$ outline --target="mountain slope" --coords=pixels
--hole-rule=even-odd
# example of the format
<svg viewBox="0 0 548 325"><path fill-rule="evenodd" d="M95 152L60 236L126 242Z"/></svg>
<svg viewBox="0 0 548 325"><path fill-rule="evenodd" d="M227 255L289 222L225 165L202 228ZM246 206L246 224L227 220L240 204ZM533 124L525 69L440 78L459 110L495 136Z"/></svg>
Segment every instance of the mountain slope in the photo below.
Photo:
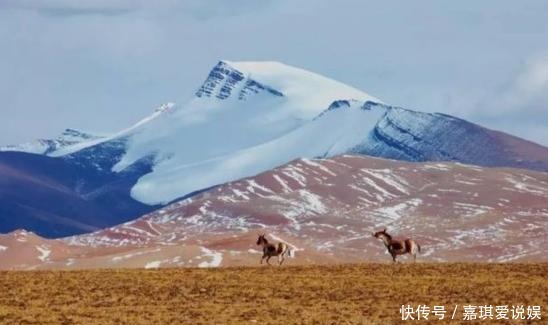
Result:
<svg viewBox="0 0 548 325"><path fill-rule="evenodd" d="M143 125L157 118L172 108L173 104L165 104L156 109L153 114L129 128L107 137L91 137L83 141L65 142L66 145L48 153L38 154L8 151L0 153L0 232L8 232L21 228L33 231L44 237L60 237L92 231L133 219L158 207L144 204L133 199L130 195L130 190L141 176L150 172L153 165L153 156L142 157L121 171L113 172L112 168L125 153L129 136Z"/></svg>
<svg viewBox="0 0 548 325"><path fill-rule="evenodd" d="M448 115L417 112L368 101L364 102L353 100L340 100L332 103L329 108L301 126L267 142L234 151L214 158L196 162L166 164L152 173L143 176L132 190L132 196L142 202L153 203L168 202L197 190L211 187L222 183L257 174L298 158L309 158L328 157L345 153L355 153L387 158L410 161L452 161L483 166L524 168L548 171L548 148L499 132L493 131L463 120Z"/></svg>
<svg viewBox="0 0 548 325"><path fill-rule="evenodd" d="M530 169L542 171L548 171L548 148L501 132L490 130L464 120L444 114L429 114L396 107L389 107L386 114L377 124L368 137L354 152L364 154L394 159L413 161L457 161L463 163L495 167L510 167ZM368 106L385 106L369 102Z"/></svg>
<svg viewBox="0 0 548 325"><path fill-rule="evenodd" d="M114 173L109 170L101 170L83 163L78 164L70 160L20 152L1 152L0 157L0 232L8 232L20 228L32 230L45 237L58 237L93 231L99 229L132 219L139 215L152 210L154 206L145 205L132 199L129 195L129 190L134 184L139 176L150 171L150 164L143 160L121 173Z"/></svg>
<svg viewBox="0 0 548 325"><path fill-rule="evenodd" d="M338 101L331 105L330 109L322 113L318 117L287 133L270 141L236 151L211 159L191 164L182 165L162 173L158 172L143 176L132 190L132 196L138 200L146 202L169 201L198 189L208 188L226 182L257 174L263 171L268 170L292 160L301 157L311 158L329 156L345 153L363 140L374 126L376 121L381 118L385 111L377 107L373 110L363 108L360 101ZM182 181L170 183L169 179L177 179Z"/></svg>
<svg viewBox="0 0 548 325"><path fill-rule="evenodd" d="M225 184L182 201L176 202L136 220L97 232L56 240L33 242L31 246L44 245L52 248L47 261L40 260L41 252L29 248L27 258L16 262L1 258L15 247L21 247L22 243L15 239L15 234L0 236L0 245L7 247L0 254L0 268L77 268L100 267L141 267L254 265L259 262L259 249L255 244L257 233L267 232L269 239L287 241L293 249L294 259L288 262L294 264L372 261L390 261L383 244L372 237L372 232L387 227L389 232L398 236L412 236L423 248L418 261L546 261L545 247L548 242L548 173L506 168L487 168L451 163L414 163L361 156L338 156L333 158L317 160L300 159L253 177Z"/></svg>

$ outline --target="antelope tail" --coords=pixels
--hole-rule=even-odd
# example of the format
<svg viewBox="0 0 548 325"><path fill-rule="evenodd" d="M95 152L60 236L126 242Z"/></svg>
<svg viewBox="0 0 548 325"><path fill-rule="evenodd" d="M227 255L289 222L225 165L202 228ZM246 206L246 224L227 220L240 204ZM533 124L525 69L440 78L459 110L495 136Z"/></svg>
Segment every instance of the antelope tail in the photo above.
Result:
<svg viewBox="0 0 548 325"><path fill-rule="evenodd" d="M417 242L418 251L420 254L421 250L421 247Z"/></svg>
<svg viewBox="0 0 548 325"><path fill-rule="evenodd" d="M290 251L289 247L287 247L287 251L288 257L291 257L291 249Z"/></svg>

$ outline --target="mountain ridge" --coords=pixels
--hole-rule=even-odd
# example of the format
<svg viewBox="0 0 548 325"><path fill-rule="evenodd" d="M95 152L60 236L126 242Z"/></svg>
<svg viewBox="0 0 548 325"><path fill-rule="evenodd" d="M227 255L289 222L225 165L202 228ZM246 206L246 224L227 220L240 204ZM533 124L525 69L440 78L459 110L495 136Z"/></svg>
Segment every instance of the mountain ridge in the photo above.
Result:
<svg viewBox="0 0 548 325"><path fill-rule="evenodd" d="M52 155L57 151L69 146L71 146L85 142L103 138L106 136L100 135L96 135L86 132L80 131L75 129L67 128L60 135L53 139L39 139L17 145L10 145L0 146L0 152L5 151L13 152L14 151L48 155Z"/></svg>

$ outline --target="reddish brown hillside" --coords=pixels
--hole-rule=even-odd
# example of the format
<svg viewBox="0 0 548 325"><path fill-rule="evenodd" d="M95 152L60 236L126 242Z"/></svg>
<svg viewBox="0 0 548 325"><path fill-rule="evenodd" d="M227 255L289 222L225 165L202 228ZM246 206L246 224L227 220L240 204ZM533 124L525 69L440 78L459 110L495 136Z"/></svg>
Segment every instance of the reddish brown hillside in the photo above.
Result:
<svg viewBox="0 0 548 325"><path fill-rule="evenodd" d="M547 261L544 247L548 244L548 174L516 169L483 168L451 163L413 163L358 156L341 156L332 159L318 160L299 160L253 177L222 185L189 199L181 201L131 222L90 234L49 241L35 239L19 242L13 234L0 237L0 268L166 267L171 266L203 266L246 265L259 263L260 254L255 242L257 232L266 232L271 239L288 241L296 255L287 264L389 261L382 243L372 238L371 232L386 227L394 235L414 237L423 248L418 261L473 261L496 262L521 261ZM43 247L52 251L44 257Z"/></svg>

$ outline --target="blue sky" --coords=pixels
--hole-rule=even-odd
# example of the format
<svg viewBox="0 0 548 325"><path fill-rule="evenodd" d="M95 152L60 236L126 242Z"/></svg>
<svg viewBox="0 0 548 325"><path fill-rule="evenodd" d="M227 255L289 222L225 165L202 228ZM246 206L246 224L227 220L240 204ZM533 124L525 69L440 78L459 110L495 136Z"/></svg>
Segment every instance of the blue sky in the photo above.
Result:
<svg viewBox="0 0 548 325"><path fill-rule="evenodd" d="M414 109L447 113L548 145L548 2L543 0L425 1L328 1L290 0L270 1L240 0L186 1L168 0L146 1L114 0L1 0L0 6L0 144L17 143L40 137L52 137L67 127L99 132L112 132L128 126L151 113L154 107L169 101L182 102L192 95L218 60L273 60L304 68L344 82L392 104Z"/></svg>

